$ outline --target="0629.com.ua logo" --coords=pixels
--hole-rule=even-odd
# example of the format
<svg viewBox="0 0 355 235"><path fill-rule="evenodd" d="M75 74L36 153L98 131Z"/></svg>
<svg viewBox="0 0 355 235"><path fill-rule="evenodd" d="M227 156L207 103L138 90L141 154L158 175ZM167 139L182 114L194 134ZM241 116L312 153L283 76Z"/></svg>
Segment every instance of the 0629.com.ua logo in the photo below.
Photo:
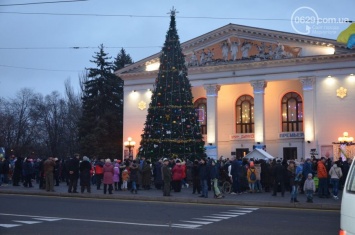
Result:
<svg viewBox="0 0 355 235"><path fill-rule="evenodd" d="M294 31L299 34L307 35L312 34L327 35L334 34L338 34L340 29L339 24L343 24L349 22L349 18L321 17L320 18L318 14L312 7L303 6L298 8L292 13L291 20L291 25Z"/></svg>

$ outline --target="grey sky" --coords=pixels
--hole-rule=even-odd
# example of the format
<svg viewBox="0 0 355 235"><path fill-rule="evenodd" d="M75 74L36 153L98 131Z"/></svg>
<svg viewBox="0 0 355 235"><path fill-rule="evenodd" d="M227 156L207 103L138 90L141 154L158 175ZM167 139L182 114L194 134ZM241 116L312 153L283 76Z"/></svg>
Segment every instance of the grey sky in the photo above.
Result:
<svg viewBox="0 0 355 235"><path fill-rule="evenodd" d="M160 51L164 42L170 19L168 13L173 6L178 10L177 19L177 27L181 43L231 23L288 32L295 33L307 33L312 36L335 39L341 31L348 27L350 23L329 23L330 18L355 20L354 13L355 1L351 0L333 1L304 0L292 1L276 0L272 1L256 0L250 1L228 0L221 1L183 0L154 0L150 1L136 0L125 1L117 0L91 0L80 2L15 6L0 6L0 97L12 97L21 89L27 87L45 95L55 90L64 93L64 81L69 78L73 86L78 89L78 76L85 67L94 67L90 61L101 42L106 47L105 51L109 53L112 57L116 56L121 47L125 48L135 62ZM0 0L0 5L35 2L46 2L43 0ZM323 23L319 24L312 23L313 16L322 19ZM22 14L24 13L51 13L49 14ZM291 16L296 24L291 25ZM307 24L311 29L306 32ZM308 24L300 21L309 20ZM72 15L55 15L57 14L74 14Z"/></svg>

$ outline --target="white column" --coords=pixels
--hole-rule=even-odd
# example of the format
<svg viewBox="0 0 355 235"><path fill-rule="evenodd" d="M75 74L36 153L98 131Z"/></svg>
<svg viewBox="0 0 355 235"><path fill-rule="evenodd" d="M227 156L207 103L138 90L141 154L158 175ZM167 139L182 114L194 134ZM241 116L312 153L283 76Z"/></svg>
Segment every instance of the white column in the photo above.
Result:
<svg viewBox="0 0 355 235"><path fill-rule="evenodd" d="M302 83L303 89L303 115L304 129L305 147L304 149L305 157L309 156L310 150L312 148L316 148L315 137L315 112L314 114L315 106L314 108L315 103L314 88L315 81L315 77L310 76L308 77L300 77L300 82Z"/></svg>
<svg viewBox="0 0 355 235"><path fill-rule="evenodd" d="M265 140L265 136L264 105L264 94L266 85L266 81L262 80L258 81L251 81L250 83L254 90L254 127L255 143L260 142L260 144L263 144Z"/></svg>
<svg viewBox="0 0 355 235"><path fill-rule="evenodd" d="M211 144L216 146L217 142L217 133L218 135L217 128L217 122L218 124L217 115L217 104L218 92L220 89L220 85L214 84L210 84L208 85L204 85L205 91L206 89L207 101L207 144L213 143Z"/></svg>

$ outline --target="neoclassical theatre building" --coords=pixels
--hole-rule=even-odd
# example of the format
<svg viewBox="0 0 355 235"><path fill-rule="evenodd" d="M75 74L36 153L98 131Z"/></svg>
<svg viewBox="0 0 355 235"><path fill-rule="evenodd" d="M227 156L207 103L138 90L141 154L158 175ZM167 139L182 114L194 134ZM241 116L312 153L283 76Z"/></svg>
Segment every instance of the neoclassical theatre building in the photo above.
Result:
<svg viewBox="0 0 355 235"><path fill-rule="evenodd" d="M355 136L355 49L351 50L333 40L245 26L230 24L185 42L181 44L188 68L188 76L190 80L195 104L209 156L214 157L221 156L228 157L232 155L243 156L255 148L263 148L274 157L292 159L299 159L309 157L312 150L317 152L316 158L321 156L339 158L342 154L352 158L355 154L351 144L341 150L340 146L346 140L351 140L350 136ZM137 143L134 151L136 155L146 117L154 82L157 76L160 54L157 53L115 72L124 80L124 139L131 137ZM348 138L339 139L345 134Z"/></svg>

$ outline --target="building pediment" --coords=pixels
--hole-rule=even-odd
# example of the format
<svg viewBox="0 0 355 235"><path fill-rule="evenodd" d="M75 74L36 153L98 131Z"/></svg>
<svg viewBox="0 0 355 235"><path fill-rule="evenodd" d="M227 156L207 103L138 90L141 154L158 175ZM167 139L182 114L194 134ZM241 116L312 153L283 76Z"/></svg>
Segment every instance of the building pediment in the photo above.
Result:
<svg viewBox="0 0 355 235"><path fill-rule="evenodd" d="M189 69L209 66L232 65L259 62L265 62L292 59L302 57L331 55L349 53L345 46L333 40L294 34L271 30L238 25L230 24L195 38L181 44L183 52L186 56L186 65ZM160 52L121 69L115 73L125 79L125 74L134 73L147 74L159 70L159 62Z"/></svg>

